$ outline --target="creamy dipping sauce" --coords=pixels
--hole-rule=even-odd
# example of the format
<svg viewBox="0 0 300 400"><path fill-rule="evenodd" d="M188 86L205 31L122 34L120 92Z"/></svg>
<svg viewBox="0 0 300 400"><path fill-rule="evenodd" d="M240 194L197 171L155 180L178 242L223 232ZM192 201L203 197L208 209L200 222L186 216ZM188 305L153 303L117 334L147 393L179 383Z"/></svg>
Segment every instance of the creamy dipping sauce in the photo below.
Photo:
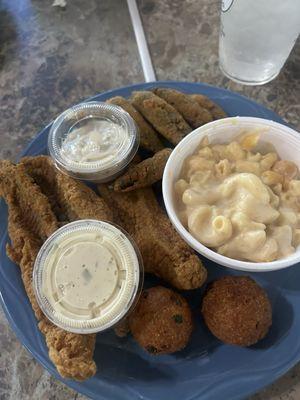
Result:
<svg viewBox="0 0 300 400"><path fill-rule="evenodd" d="M102 102L92 101L82 103L78 104L66 110L60 115L55 120L51 126L48 137L48 148L50 155L58 169L76 179L84 180L95 183L100 183L112 181L123 171L133 158L137 151L139 146L139 132L135 123L132 117L120 107Z"/></svg>
<svg viewBox="0 0 300 400"><path fill-rule="evenodd" d="M186 159L183 168L180 179L175 184L179 214L183 223L194 237L206 246L214 249L219 253L228 257L243 260L258 262L267 262L285 257L294 252L296 247L300 244L300 184L298 168L293 162L279 160L278 154L273 151L263 154L256 150L259 137L258 133L250 133L231 143L219 145L209 145L207 139L203 142L195 154Z"/></svg>
<svg viewBox="0 0 300 400"><path fill-rule="evenodd" d="M74 127L62 142L61 151L62 156L69 161L82 164L83 163L107 162L115 160L117 155L123 147L125 148L129 146L130 139L129 132L119 125L111 121L92 118L80 121L81 126L77 127Z"/></svg>
<svg viewBox="0 0 300 400"><path fill-rule="evenodd" d="M57 231L48 239L38 255L35 270L36 270L35 289L42 305L42 309L52 322L66 330L86 332L103 330L119 321L126 313L132 304L138 290L140 273L139 260L131 242L122 231L110 224L99 221L85 220L69 224Z"/></svg>

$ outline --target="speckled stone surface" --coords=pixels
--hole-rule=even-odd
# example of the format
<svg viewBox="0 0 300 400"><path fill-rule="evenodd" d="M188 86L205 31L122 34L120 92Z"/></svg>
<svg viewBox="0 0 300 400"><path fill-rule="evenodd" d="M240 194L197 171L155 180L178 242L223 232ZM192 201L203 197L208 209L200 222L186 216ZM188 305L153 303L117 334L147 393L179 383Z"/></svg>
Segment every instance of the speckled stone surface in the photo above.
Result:
<svg viewBox="0 0 300 400"><path fill-rule="evenodd" d="M152 56L158 79L182 80L208 83L217 86L223 87L247 96L264 105L276 112L290 123L300 130L300 37L289 59L277 79L263 86L244 86L231 81L222 74L218 66L218 37L220 13L220 5L218 1L202 0L166 0L162 1L152 0L139 0L139 5Z"/></svg>
<svg viewBox="0 0 300 400"><path fill-rule="evenodd" d="M68 0L65 8L52 7L52 0L1 0L0 8L0 158L8 158L13 160L35 134L56 115L72 104L92 95L111 88L143 81L143 77L136 45L125 0L100 1L94 0ZM231 82L220 73L218 66L219 1L206 0L139 0L138 2L158 79L200 81L227 88L243 94L269 107L300 130L300 40L296 45L288 61L277 79L265 86L247 87ZM50 376L28 353L19 343L0 309L0 400L53 400L86 399ZM298 365L270 387L250 399L252 400L298 400L300 396L300 366Z"/></svg>
<svg viewBox="0 0 300 400"><path fill-rule="evenodd" d="M13 158L21 151L26 143L44 126L67 107L101 91L143 80L142 71L128 12L125 1L119 0L102 1L92 0L87 1L73 0L68 2L66 8L52 7L52 1L2 0L0 12L1 35L0 40L0 86L1 90L0 149L0 157Z"/></svg>

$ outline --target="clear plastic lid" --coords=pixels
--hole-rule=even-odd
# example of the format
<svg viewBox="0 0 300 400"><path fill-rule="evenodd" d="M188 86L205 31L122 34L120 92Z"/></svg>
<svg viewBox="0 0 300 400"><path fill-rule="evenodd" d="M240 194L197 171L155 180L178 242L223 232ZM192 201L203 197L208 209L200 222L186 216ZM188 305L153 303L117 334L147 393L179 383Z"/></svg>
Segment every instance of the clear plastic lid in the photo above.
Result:
<svg viewBox="0 0 300 400"><path fill-rule="evenodd" d="M143 265L139 251L129 235L120 228L110 223L94 220L80 220L65 225L48 238L41 248L37 256L34 267L33 276L34 289L39 306L48 319L61 328L65 330L77 333L90 333L103 331L115 325L128 314L138 299L143 283Z"/></svg>
<svg viewBox="0 0 300 400"><path fill-rule="evenodd" d="M97 183L110 181L120 174L132 159L136 153L139 145L139 135L138 130L134 121L128 113L124 111L121 107L101 102L86 102L74 106L65 111L55 119L50 130L48 140L48 150L57 167L64 172L75 178L82 179Z"/></svg>

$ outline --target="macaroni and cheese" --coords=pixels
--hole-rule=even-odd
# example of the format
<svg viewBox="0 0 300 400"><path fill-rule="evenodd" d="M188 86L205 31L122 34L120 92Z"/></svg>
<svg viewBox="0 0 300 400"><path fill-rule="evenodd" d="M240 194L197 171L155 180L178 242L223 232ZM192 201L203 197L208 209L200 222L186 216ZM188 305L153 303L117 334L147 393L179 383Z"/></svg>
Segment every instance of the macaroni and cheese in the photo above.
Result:
<svg viewBox="0 0 300 400"><path fill-rule="evenodd" d="M180 178L175 184L175 191L178 197L178 209L181 220L195 238L208 247L227 257L256 262L268 262L285 257L292 253L300 243L300 183L298 169L293 162L281 160L275 150L265 153L257 151L259 147L259 134L255 132L246 134L231 143L210 145L207 138L203 140L196 152L185 160Z"/></svg>

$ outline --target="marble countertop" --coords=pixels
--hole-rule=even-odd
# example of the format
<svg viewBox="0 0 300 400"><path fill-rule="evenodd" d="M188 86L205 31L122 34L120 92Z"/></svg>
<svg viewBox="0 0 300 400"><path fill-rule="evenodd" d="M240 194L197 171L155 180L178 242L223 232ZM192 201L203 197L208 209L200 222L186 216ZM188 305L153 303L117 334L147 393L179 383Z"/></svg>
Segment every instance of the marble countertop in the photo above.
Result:
<svg viewBox="0 0 300 400"><path fill-rule="evenodd" d="M0 157L13 160L35 134L55 116L69 106L96 93L120 86L143 81L143 74L125 0L96 1L68 0L65 7L52 7L52 0L2 0L0 4L0 91L1 95L0 110ZM243 86L232 82L222 75L218 67L219 1L201 0L139 0L138 2L158 79L199 81L227 88L245 95L263 104L276 112L300 131L300 40L296 45L280 75L272 82L263 86ZM8 324L2 311L0 311L0 399L43 400L86 399L49 375L29 354L18 341ZM300 398L300 364L272 385L251 398L251 400L295 400Z"/></svg>

